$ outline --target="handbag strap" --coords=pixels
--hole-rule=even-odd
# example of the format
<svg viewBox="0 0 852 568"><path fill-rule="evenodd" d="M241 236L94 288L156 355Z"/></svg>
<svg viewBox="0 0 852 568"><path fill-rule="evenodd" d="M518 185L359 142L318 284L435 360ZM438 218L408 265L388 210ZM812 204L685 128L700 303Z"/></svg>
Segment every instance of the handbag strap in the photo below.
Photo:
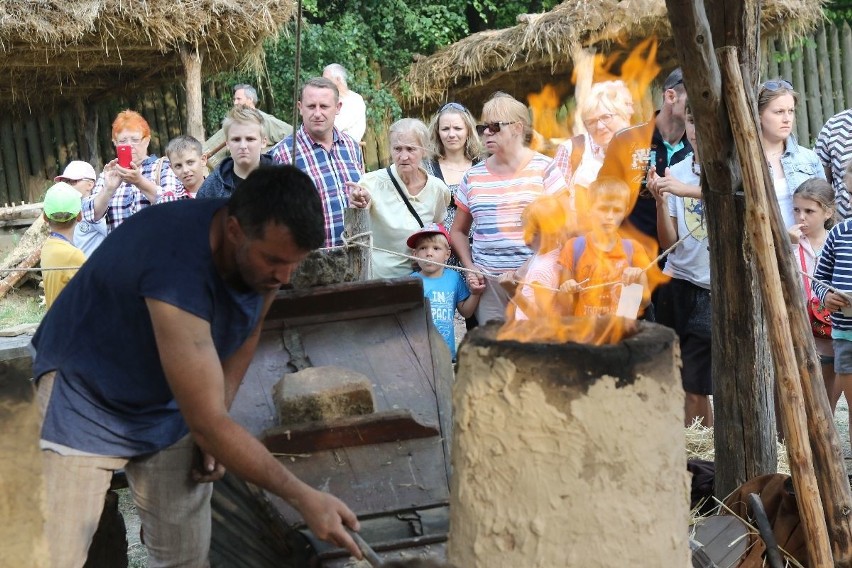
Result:
<svg viewBox="0 0 852 568"><path fill-rule="evenodd" d="M799 256L801 265L803 273L808 274L808 270L805 258L804 252L804 248L801 243L798 244ZM813 296L813 292L808 278L803 275L803 284L808 297L809 302Z"/></svg>
<svg viewBox="0 0 852 568"><path fill-rule="evenodd" d="M425 226L424 225L420 217L416 211L413 207L400 186L393 175L390 167L387 167L386 170L391 181L408 209L412 215L416 220L421 228Z"/></svg>

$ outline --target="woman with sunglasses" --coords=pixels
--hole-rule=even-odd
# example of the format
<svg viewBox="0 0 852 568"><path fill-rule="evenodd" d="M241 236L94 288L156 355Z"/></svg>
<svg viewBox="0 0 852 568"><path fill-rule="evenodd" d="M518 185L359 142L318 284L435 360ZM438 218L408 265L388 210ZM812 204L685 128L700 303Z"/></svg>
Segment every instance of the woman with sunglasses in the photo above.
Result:
<svg viewBox="0 0 852 568"><path fill-rule="evenodd" d="M585 188L596 179L603 162L606 150L615 133L630 126L633 110L633 100L630 91L622 81L607 81L593 84L590 91L580 105L580 115L588 135L579 134L561 144L556 153L554 160L566 176L566 181L574 190L578 187Z"/></svg>
<svg viewBox="0 0 852 568"><path fill-rule="evenodd" d="M475 133L476 125L474 118L464 106L454 101L446 104L433 116L429 126L431 148L435 158L424 163L426 172L444 181L450 189L451 199L444 225L450 228L455 217L456 207L454 198L464 173L480 160L482 149L481 141ZM454 255L448 263L459 264Z"/></svg>
<svg viewBox="0 0 852 568"><path fill-rule="evenodd" d="M418 119L404 118L392 124L389 130L390 149L393 163L390 167L365 174L358 183L347 182L351 206L369 209L374 248L371 252L371 278L390 278L408 276L412 270L412 261L395 253L405 254L409 252L406 242L409 236L428 223L440 223L444 220L450 199L450 193L445 183L424 171L423 162L428 152L428 127Z"/></svg>
<svg viewBox="0 0 852 568"><path fill-rule="evenodd" d="M789 228L796 224L793 212L793 193L805 180L815 177L825 179L825 174L818 157L813 151L798 144L793 132L798 94L793 88L792 84L782 79L765 81L759 88L757 100L761 131L761 142L774 184L775 190L785 227Z"/></svg>
<svg viewBox="0 0 852 568"><path fill-rule="evenodd" d="M525 208L536 198L544 194L568 193L563 174L551 159L526 147L531 133L530 113L525 105L507 94L498 92L485 103L482 115L483 123L475 127L482 138L489 157L471 168L462 178L456 197L457 210L450 232L452 245L463 267L494 276L490 280L472 273L466 274L469 284L485 284L486 288L476 312L477 320L482 323L495 319L504 319L509 297L499 285L496 278L499 274L517 270L533 253L525 244L521 216ZM474 224L472 245L467 236Z"/></svg>

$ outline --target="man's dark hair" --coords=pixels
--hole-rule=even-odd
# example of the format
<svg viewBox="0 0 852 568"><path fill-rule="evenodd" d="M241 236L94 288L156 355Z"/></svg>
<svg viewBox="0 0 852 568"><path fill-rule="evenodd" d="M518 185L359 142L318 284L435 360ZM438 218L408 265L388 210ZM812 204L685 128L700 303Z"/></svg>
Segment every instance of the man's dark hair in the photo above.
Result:
<svg viewBox="0 0 852 568"><path fill-rule="evenodd" d="M270 223L280 224L289 228L295 243L301 250L313 250L319 248L325 242L325 230L324 215L321 203L315 184L307 174L290 165L262 166L254 171L235 189L228 203L228 213L237 219L246 235L252 239L263 238L265 227Z"/></svg>

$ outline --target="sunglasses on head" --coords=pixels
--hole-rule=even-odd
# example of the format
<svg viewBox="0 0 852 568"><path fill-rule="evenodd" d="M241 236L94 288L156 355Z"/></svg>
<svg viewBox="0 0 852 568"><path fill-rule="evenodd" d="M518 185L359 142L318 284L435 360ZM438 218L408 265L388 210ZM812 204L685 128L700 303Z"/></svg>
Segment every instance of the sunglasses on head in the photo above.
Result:
<svg viewBox="0 0 852 568"><path fill-rule="evenodd" d="M464 113L468 112L464 106L459 103L453 102L449 102L444 105L439 111L440 114L448 110L455 110Z"/></svg>
<svg viewBox="0 0 852 568"><path fill-rule="evenodd" d="M492 134L500 133L502 127L509 125L514 124L518 121L498 121L496 122L489 122L477 125L476 128L477 133L482 136L487 128Z"/></svg>
<svg viewBox="0 0 852 568"><path fill-rule="evenodd" d="M777 91L783 89L793 90L793 86L790 82L786 80L781 79L779 80L772 80L764 82L761 86L761 90Z"/></svg>

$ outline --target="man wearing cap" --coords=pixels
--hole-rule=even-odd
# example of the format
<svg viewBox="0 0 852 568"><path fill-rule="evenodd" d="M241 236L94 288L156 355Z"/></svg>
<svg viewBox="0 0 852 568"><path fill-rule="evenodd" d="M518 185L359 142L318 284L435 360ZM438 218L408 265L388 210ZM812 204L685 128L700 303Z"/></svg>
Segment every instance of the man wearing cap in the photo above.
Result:
<svg viewBox="0 0 852 568"><path fill-rule="evenodd" d="M665 176L668 167L681 161L693 151L686 136L685 123L687 97L681 69L677 68L668 75L663 86L663 103L652 121L622 130L615 135L609 145L598 177L611 176L623 179L630 187L635 204L627 219L635 228L657 240L657 224L656 201L646 187L649 170L654 169L657 176Z"/></svg>
<svg viewBox="0 0 852 568"><path fill-rule="evenodd" d="M46 305L49 310L58 295L77 272L77 268L83 264L85 257L82 251L74 246L72 241L76 224L81 218L81 197L77 190L65 182L58 182L47 191L43 204L43 214L51 232L41 248L41 268L45 269L43 279Z"/></svg>
<svg viewBox="0 0 852 568"><path fill-rule="evenodd" d="M64 182L77 190L82 198L90 197L98 176L91 164L83 161L75 160L68 164L62 174L54 178L54 182ZM82 251L87 259L108 234L108 230L105 216L92 222L81 219L74 228L73 245Z"/></svg>

